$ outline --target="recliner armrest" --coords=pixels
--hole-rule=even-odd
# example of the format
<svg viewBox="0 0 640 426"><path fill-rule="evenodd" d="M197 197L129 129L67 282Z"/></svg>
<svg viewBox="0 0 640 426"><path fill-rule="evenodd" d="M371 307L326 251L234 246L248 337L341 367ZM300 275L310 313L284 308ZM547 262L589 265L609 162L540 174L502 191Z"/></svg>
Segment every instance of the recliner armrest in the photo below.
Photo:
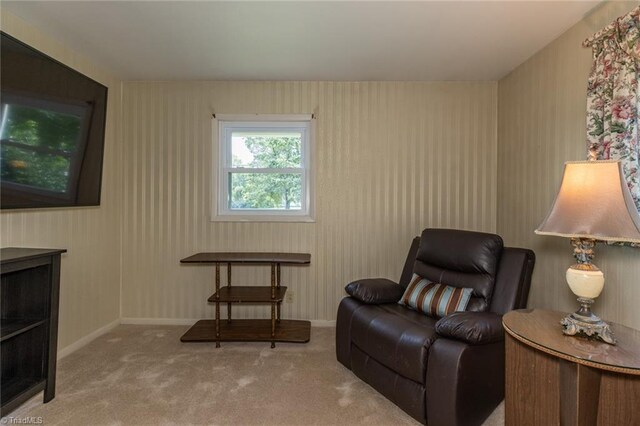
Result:
<svg viewBox="0 0 640 426"><path fill-rule="evenodd" d="M496 342L504 340L504 332L502 324L502 316L491 312L456 312L440 319L436 324L436 332L443 337L459 340L472 345L478 345Z"/></svg>
<svg viewBox="0 0 640 426"><path fill-rule="evenodd" d="M398 302L404 293L404 289L398 284L390 280L382 278L371 278L354 281L350 283L345 287L345 291L351 296L360 301L366 304L381 304Z"/></svg>

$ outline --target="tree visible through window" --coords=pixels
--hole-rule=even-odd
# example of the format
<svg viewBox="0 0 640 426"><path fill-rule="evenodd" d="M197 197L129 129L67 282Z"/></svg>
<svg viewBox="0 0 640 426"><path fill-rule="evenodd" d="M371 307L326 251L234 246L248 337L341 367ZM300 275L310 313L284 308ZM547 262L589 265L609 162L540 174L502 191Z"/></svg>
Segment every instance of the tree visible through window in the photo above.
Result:
<svg viewBox="0 0 640 426"><path fill-rule="evenodd" d="M221 122L220 134L221 146L221 163L220 193L218 214L229 215L306 215L308 211L307 193L308 189L308 138L309 122L277 122Z"/></svg>
<svg viewBox="0 0 640 426"><path fill-rule="evenodd" d="M297 173L233 173L231 183L231 195L230 200L232 209L300 209L302 193L301 176ZM299 167L302 161L301 152L301 137L281 136L250 136L239 140L251 154L253 158L248 167L279 169L291 167ZM241 163L241 159L234 153L233 160L234 165Z"/></svg>

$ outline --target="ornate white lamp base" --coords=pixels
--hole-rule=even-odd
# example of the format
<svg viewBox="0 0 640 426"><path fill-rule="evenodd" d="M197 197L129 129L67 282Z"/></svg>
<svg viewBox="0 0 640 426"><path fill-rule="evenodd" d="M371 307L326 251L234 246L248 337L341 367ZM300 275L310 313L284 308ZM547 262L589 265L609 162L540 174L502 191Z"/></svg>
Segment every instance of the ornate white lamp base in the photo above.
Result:
<svg viewBox="0 0 640 426"><path fill-rule="evenodd" d="M594 303L594 299L581 297L577 299L581 305L580 309L576 312L568 315L560 321L563 327L563 333L567 335L572 335L581 334L601 340L609 344L615 345L616 341L608 324L591 312L590 305Z"/></svg>
<svg viewBox="0 0 640 426"><path fill-rule="evenodd" d="M593 251L596 241L592 239L582 238L573 238L571 242L574 248L574 256L578 263L573 265L566 272L567 283L572 291L578 298L580 305L578 311L568 315L560 322L563 326L563 333L567 335L583 334L589 337L596 338L615 346L616 341L608 324L591 312L591 306L602 291L604 286L604 275L596 266L591 263L594 253Z"/></svg>

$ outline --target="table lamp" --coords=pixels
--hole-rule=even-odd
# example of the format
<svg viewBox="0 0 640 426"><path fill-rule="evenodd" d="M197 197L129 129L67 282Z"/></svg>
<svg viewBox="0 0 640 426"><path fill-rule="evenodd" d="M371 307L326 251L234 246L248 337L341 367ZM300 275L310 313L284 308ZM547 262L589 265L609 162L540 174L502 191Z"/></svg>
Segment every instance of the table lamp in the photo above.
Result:
<svg viewBox="0 0 640 426"><path fill-rule="evenodd" d="M536 234L560 236L570 238L576 263L566 271L566 280L571 290L578 298L580 309L561 320L564 335L584 334L612 344L616 342L609 325L591 312L591 306L602 291L604 284L604 274L591 262L594 256L595 241L640 243L640 217L622 173L620 161L607 160L597 161L566 161L560 188L550 212L544 221L536 230Z"/></svg>

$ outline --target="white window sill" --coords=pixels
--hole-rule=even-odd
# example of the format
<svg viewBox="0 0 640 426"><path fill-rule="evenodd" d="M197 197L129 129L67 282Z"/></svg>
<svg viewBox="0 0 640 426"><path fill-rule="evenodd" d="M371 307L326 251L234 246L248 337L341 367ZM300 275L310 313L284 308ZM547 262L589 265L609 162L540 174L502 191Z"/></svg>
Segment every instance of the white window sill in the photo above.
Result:
<svg viewBox="0 0 640 426"><path fill-rule="evenodd" d="M251 222L255 223L264 222L273 222L296 223L315 223L316 221L312 216L308 216L299 215L301 216L287 215L216 215L212 216L210 220L213 222Z"/></svg>

